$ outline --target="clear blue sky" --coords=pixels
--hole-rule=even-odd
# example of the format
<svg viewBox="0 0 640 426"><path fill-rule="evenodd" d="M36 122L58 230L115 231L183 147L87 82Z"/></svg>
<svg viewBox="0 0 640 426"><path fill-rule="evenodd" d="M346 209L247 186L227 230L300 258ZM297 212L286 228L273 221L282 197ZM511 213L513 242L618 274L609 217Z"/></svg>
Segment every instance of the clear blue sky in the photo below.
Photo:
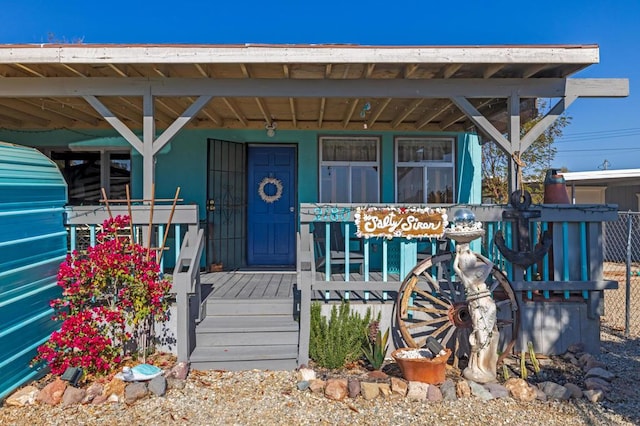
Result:
<svg viewBox="0 0 640 426"><path fill-rule="evenodd" d="M351 1L345 0L303 1L164 1L55 1L4 0L1 8L0 44L48 42L50 33L57 39L71 42L81 40L85 43L334 43L408 45L557 44L598 44L600 48L600 64L593 65L575 76L594 78L629 78L631 95L624 99L578 99L567 111L573 122L565 129L565 137L557 141L558 155L553 167L567 166L571 171L598 170L607 160L609 169L640 168L640 99L634 91L640 76L640 0L565 0L524 2L480 0L438 1Z"/></svg>

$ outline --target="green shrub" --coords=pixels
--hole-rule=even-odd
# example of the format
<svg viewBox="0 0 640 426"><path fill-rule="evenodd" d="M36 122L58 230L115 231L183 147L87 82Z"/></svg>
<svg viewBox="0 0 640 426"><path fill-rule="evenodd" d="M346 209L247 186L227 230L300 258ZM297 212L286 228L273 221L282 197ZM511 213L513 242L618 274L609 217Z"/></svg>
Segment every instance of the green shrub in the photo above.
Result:
<svg viewBox="0 0 640 426"><path fill-rule="evenodd" d="M318 301L311 304L310 356L320 367L334 369L341 368L346 364L358 360L362 355L362 350L368 339L368 327L371 320L371 312L368 308L364 318L357 312L350 312L349 304L344 302L338 307L333 305L329 320L321 315L321 305Z"/></svg>

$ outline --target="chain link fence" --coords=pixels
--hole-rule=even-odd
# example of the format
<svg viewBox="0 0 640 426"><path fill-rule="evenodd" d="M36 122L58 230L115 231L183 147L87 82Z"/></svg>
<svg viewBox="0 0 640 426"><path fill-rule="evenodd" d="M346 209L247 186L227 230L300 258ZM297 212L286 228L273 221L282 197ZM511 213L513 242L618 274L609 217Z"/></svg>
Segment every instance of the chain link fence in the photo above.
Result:
<svg viewBox="0 0 640 426"><path fill-rule="evenodd" d="M626 337L635 336L640 336L640 298L640 213L634 212L620 212L617 221L604 224L604 280L616 280L620 287L616 290L605 290L605 309L603 323L610 327L624 332Z"/></svg>

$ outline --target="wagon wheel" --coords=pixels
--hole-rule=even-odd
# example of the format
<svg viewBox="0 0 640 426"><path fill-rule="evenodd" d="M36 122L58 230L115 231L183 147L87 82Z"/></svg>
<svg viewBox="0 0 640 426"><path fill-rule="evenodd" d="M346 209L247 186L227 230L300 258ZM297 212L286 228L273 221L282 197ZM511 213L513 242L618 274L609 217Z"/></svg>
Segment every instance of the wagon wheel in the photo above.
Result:
<svg viewBox="0 0 640 426"><path fill-rule="evenodd" d="M456 280L452 265L453 253L444 253L426 258L412 269L404 280L398 292L395 309L397 326L407 347L419 348L424 346L428 337L432 336L444 346L453 350L453 366L460 369L459 360L468 359L470 354L469 337L472 330L472 324L463 284ZM486 281L497 308L497 325L500 332L498 365L511 353L516 340L520 321L517 301L508 279L495 265ZM476 253L477 258L484 263L490 263L486 258Z"/></svg>

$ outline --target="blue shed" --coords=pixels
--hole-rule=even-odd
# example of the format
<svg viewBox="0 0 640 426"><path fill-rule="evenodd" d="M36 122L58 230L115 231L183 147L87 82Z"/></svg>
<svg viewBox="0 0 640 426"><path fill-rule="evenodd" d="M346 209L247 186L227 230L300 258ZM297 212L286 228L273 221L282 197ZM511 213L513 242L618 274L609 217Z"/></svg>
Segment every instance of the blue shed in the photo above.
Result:
<svg viewBox="0 0 640 426"><path fill-rule="evenodd" d="M36 149L0 142L0 349L0 400L22 384L36 377L39 371L29 366L36 353L36 348L45 341L58 324L51 319L53 311L49 306L49 301L61 295L56 280L59 265L65 259L67 248L67 236L63 219L64 209L67 199L67 185L56 164Z"/></svg>

